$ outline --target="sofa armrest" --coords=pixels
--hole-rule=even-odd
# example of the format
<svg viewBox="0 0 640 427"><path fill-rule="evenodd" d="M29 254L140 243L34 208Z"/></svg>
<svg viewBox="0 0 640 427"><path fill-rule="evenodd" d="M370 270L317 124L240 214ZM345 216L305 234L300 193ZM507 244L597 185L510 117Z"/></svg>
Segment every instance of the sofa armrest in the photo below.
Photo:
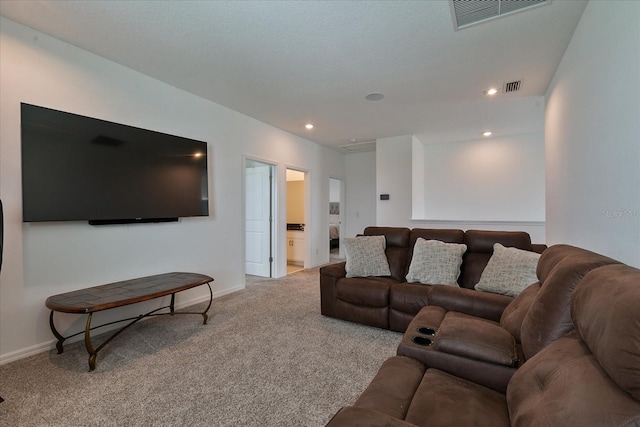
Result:
<svg viewBox="0 0 640 427"><path fill-rule="evenodd" d="M513 301L512 297L469 289L449 286L435 285L431 287L429 294L429 305L435 305L450 311L455 311L482 318L499 322L505 308Z"/></svg>
<svg viewBox="0 0 640 427"><path fill-rule="evenodd" d="M381 412L371 409L356 407L343 407L331 420L326 427L336 427L340 426L357 427L415 427L415 425L393 417Z"/></svg>
<svg viewBox="0 0 640 427"><path fill-rule="evenodd" d="M321 276L324 275L337 279L344 277L346 277L346 262L337 263L326 265L321 267L319 271Z"/></svg>
<svg viewBox="0 0 640 427"><path fill-rule="evenodd" d="M327 265L320 268L320 285L321 307L321 314L330 317L336 317L336 311L337 291L336 286L338 280L346 276L346 262Z"/></svg>

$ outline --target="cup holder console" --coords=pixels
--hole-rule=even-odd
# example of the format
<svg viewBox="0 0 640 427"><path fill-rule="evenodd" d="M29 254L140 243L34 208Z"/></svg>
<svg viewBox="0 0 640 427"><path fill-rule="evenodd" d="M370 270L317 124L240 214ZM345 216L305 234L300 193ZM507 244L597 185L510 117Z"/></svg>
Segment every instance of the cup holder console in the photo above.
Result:
<svg viewBox="0 0 640 427"><path fill-rule="evenodd" d="M432 345L432 340L423 336L413 336L411 339L413 342L419 345L424 346L428 346Z"/></svg>
<svg viewBox="0 0 640 427"><path fill-rule="evenodd" d="M416 330L421 334L431 336L435 336L436 332L436 330L430 327L420 327Z"/></svg>

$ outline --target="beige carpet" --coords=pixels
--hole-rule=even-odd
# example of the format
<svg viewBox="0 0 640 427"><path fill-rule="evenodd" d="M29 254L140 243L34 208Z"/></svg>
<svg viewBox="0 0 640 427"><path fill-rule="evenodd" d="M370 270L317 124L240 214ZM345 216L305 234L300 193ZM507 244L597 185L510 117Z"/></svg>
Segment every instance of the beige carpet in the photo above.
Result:
<svg viewBox="0 0 640 427"><path fill-rule="evenodd" d="M209 324L203 326L199 316L157 317L137 324L118 337L98 354L97 369L91 373L87 371L87 354L82 342L66 345L64 353L60 355L54 350L0 366L0 395L6 400L0 404L0 426L171 425L244 426L320 426L325 424L340 407L351 404L368 384L383 361L394 354L402 334L323 317L319 309L319 278L317 268L292 274L282 279L248 279L247 289L215 300L209 312Z"/></svg>

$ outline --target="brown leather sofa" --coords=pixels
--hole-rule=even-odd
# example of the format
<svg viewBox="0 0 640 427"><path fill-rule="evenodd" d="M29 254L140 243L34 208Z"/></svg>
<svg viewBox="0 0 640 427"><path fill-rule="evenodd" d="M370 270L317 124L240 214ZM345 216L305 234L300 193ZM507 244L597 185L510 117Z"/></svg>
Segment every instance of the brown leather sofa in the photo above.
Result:
<svg viewBox="0 0 640 427"><path fill-rule="evenodd" d="M561 272L563 277L577 284L555 293L553 300L546 300L546 281L567 262L560 260L548 271L537 271L540 277L547 277L536 292L535 287L526 289L528 293L537 292L537 301L530 304L520 332L524 351L535 352L512 376L504 393L436 368L412 357L396 356L385 361L375 377L353 406L343 408L330 420L329 426L427 426L431 427L460 425L489 426L640 426L640 308L640 269L616 263L594 268L587 273L569 268ZM570 332L560 337L555 337L556 333L547 333L548 339L538 340L536 329L538 321L550 323L541 325L542 330L556 323L564 326L556 332L570 325ZM546 305L559 299L561 305L570 295L570 306L555 319L545 319ZM522 303L529 298L525 294Z"/></svg>
<svg viewBox="0 0 640 427"><path fill-rule="evenodd" d="M566 245L555 245L545 250L538 261L537 274L539 281L526 288L506 307L499 323L432 305L423 307L410 323L399 345L397 354L411 357L421 361L430 367L445 371L504 393L511 377L522 364L552 342L571 331L573 327L569 313L570 297L575 287L589 271L602 266L620 263L610 258L584 249Z"/></svg>
<svg viewBox="0 0 640 427"><path fill-rule="evenodd" d="M444 229L412 229L397 227L366 227L364 235L384 235L386 239L386 254L391 273L391 277L346 277L345 263L333 264L320 268L321 313L327 316L387 329L404 332L411 321L424 306L433 305L452 311L462 312L498 322L505 308L513 301L512 297L473 290L493 252L493 245L498 242L505 246L542 253L546 245L533 245L528 233L518 232ZM458 280L460 288L448 286L435 286L407 283L405 279L410 265L414 245L419 237L429 240L438 240L448 243L463 243L467 245Z"/></svg>

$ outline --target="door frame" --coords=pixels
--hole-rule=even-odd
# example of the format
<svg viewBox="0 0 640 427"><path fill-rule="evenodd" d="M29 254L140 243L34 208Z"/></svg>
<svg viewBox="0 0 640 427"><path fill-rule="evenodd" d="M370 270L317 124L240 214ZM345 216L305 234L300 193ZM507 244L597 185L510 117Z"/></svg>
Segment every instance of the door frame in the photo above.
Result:
<svg viewBox="0 0 640 427"><path fill-rule="evenodd" d="M339 241L339 246L338 257L343 258L345 257L343 241L345 234L346 224L345 226L346 210L345 183L345 179L341 178L335 178L329 175L329 187L331 187L331 180L339 181L340 185L339 204L340 202L340 212L339 216L340 218ZM329 244L329 259L331 249Z"/></svg>
<svg viewBox="0 0 640 427"><path fill-rule="evenodd" d="M294 165L286 164L283 171L284 179L284 198L282 207L285 214L282 217L283 228L282 237L282 241L284 252L284 257L282 264L286 273L287 256L286 253L286 230L287 226L286 209L287 198L286 183L286 172L288 169L303 173L304 175L304 222L305 226L304 235L304 259L303 266L306 270L311 265L310 250L310 237L309 228L311 225L311 182L310 178L311 174L308 169L300 167Z"/></svg>

